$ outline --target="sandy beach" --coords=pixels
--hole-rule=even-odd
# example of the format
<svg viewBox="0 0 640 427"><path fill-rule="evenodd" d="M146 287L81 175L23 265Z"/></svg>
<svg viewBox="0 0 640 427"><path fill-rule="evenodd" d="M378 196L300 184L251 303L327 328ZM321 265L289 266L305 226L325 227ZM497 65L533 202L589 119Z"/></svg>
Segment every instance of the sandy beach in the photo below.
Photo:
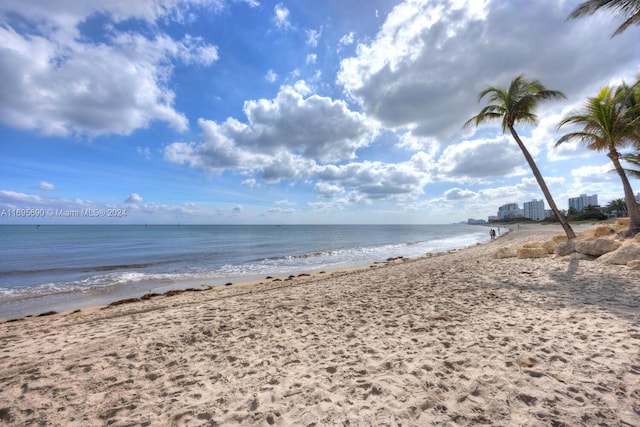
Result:
<svg viewBox="0 0 640 427"><path fill-rule="evenodd" d="M593 261L566 261L551 257L533 259L495 258L496 249L561 234L557 226L525 226L489 243L445 254L412 260L400 259L352 270L218 287L204 291L154 297L141 302L17 320L0 324L0 424L63 426L201 426L293 426L397 426L461 425L543 426L640 425L640 271Z"/></svg>

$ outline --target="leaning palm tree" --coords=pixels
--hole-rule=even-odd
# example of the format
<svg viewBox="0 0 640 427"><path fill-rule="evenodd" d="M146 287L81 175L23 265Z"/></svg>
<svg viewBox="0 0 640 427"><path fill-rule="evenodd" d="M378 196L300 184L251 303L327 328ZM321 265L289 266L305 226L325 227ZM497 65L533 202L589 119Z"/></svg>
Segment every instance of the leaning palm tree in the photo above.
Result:
<svg viewBox="0 0 640 427"><path fill-rule="evenodd" d="M632 236L640 232L640 211L627 176L620 162L621 156L619 149L638 143L640 139L640 130L637 111L629 105L629 96L630 88L624 83L615 89L605 85L596 96L588 99L582 111L564 118L557 128L567 125L578 125L583 126L582 130L568 133L563 136L557 141L556 146L568 141L576 140L584 144L590 149L597 151L606 151L615 168L622 182L628 214L630 218L629 227L625 234L627 236Z"/></svg>
<svg viewBox="0 0 640 427"><path fill-rule="evenodd" d="M574 9L569 16L569 19L573 19L587 15L592 15L601 10L609 10L625 18L625 20L616 30L612 35L612 37L620 34L633 24L640 25L640 0L590 0L584 2Z"/></svg>
<svg viewBox="0 0 640 427"><path fill-rule="evenodd" d="M468 126L472 124L478 125L486 121L501 120L504 134L508 129L521 150L533 173L550 207L566 233L568 239L576 238L576 235L568 222L557 207L547 186L534 160L514 128L515 123L536 124L537 118L533 111L539 102L556 98L565 98L564 93L548 89L537 80L528 80L521 75L513 79L508 89L489 87L480 92L478 99L480 101L489 94L488 103L478 114L467 121L464 126Z"/></svg>

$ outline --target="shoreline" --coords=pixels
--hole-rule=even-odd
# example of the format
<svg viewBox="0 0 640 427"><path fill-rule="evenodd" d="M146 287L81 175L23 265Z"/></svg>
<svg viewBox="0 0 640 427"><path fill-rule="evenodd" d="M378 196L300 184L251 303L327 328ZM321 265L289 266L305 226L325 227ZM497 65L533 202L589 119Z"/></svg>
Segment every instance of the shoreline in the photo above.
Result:
<svg viewBox="0 0 640 427"><path fill-rule="evenodd" d="M561 234L554 226L528 226L486 243L439 255L254 285L237 285L119 305L0 324L0 419L15 424L80 425L316 425L460 425L496 423L502 425L553 425L640 424L640 292L638 271L591 261L564 261L556 259L495 259L496 249Z"/></svg>
<svg viewBox="0 0 640 427"><path fill-rule="evenodd" d="M80 310L106 307L121 304L125 301L129 303L139 302L167 294L173 296L178 293L207 291L223 286L256 285L273 280L291 280L295 277L355 270L386 264L391 260L408 260L434 256L467 248L463 247L441 252L433 252L414 257L407 257L401 256L390 258L384 261L371 261L361 264L356 263L341 267L322 269L309 269L299 268L272 276L254 275L247 275L231 277L222 277L214 279L187 279L165 283L153 280L148 280L140 283L134 282L119 289L115 288L105 291L98 289L83 291L78 290L42 295L15 298L1 303L8 305L14 304L22 306L18 309L13 309L14 315L0 315L0 323L17 321L26 318L41 317L56 314L62 314ZM501 234L507 234L509 229L505 226L499 226L507 231ZM488 240L471 246L489 243ZM11 313L10 309L5 311Z"/></svg>

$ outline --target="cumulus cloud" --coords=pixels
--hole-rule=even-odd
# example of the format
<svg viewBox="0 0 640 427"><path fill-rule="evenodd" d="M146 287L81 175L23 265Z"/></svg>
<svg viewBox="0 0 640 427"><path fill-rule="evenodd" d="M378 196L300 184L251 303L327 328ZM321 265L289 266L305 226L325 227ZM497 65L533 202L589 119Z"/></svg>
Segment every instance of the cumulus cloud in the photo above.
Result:
<svg viewBox="0 0 640 427"><path fill-rule="evenodd" d="M502 136L496 139L485 139L467 140L447 146L438 160L439 172L451 179L461 180L466 179L474 179L491 177L520 175L525 173L523 168L528 167L522 153L515 143L508 137Z"/></svg>
<svg viewBox="0 0 640 427"><path fill-rule="evenodd" d="M447 200L461 200L473 198L478 195L474 191L461 189L461 188L456 187L445 191L444 195Z"/></svg>
<svg viewBox="0 0 640 427"><path fill-rule="evenodd" d="M341 194L345 192L344 188L340 186L326 182L318 182L314 188L314 192L318 195L322 197L332 197Z"/></svg>
<svg viewBox="0 0 640 427"><path fill-rule="evenodd" d="M580 98L587 91L592 91L612 76L633 68L640 46L632 41L633 35L624 33L625 40L611 41L607 36L607 20L594 19L565 22L572 5L568 2L558 2L550 0L509 4L501 1L439 1L407 0L391 10L375 39L358 44L355 56L343 59L337 79L347 94L369 114L390 128L409 127L415 135L436 137L442 142L447 142L458 134L462 123L481 108L476 102L477 94L487 85L506 86L512 78L525 71L528 77L541 79L549 88L565 91L570 98ZM587 26L600 28L604 31L584 31ZM630 54L623 46L630 47L637 55ZM513 25L526 20L527 25ZM554 47L541 50L540 46ZM586 68L593 73L583 73ZM602 68L601 63L611 64Z"/></svg>
<svg viewBox="0 0 640 427"><path fill-rule="evenodd" d="M318 162L336 161L354 158L356 150L367 145L376 134L376 127L361 114L350 110L345 102L316 95L304 96L310 91L303 83L294 86L283 86L275 98L246 101L243 110L246 116L246 123L230 117L222 123L203 119L198 122L203 131L203 140L198 143L177 142L165 147L165 159L216 172L228 169L261 172L264 179L274 181L281 179L307 176Z"/></svg>
<svg viewBox="0 0 640 427"><path fill-rule="evenodd" d="M403 198L414 197L421 194L424 186L429 182L430 178L428 174L415 168L411 162L399 163L366 162L351 163L344 165L328 165L317 169L315 175L320 181L331 183L337 183L341 186L350 188L358 194L362 195L368 200L388 198Z"/></svg>
<svg viewBox="0 0 640 427"><path fill-rule="evenodd" d="M94 42L80 30L80 24L99 13L114 23L137 18L152 24L159 19L181 19L193 4L220 6L218 1L159 0L134 2L75 2L60 10L51 2L4 2L0 9L0 43L3 47L0 57L0 72L3 76L0 86L0 121L7 126L25 129L35 129L45 134L66 135L77 133L96 135L111 133L129 135L136 129L146 127L153 121L163 121L179 132L188 128L187 118L173 107L175 95L167 84L173 63L207 66L218 60L217 48L187 34L180 40L176 40L156 30L154 35L118 31L114 25L105 26L104 41Z"/></svg>

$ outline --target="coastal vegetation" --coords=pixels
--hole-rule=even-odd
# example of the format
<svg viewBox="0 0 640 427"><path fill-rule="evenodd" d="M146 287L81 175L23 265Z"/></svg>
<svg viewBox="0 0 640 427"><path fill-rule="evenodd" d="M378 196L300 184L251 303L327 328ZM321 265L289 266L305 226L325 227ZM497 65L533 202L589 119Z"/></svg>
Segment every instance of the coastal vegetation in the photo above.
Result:
<svg viewBox="0 0 640 427"><path fill-rule="evenodd" d="M521 150L552 211L562 226L568 239L575 239L576 235L556 204L536 163L518 134L514 127L516 123L533 124L537 123L537 117L533 112L537 105L542 101L566 97L562 92L548 89L538 80L528 80L522 74L513 80L507 89L489 86L478 95L479 102L487 95L489 104L482 108L480 112L465 123L465 127L473 124L477 126L486 121L501 120L503 132L509 131Z"/></svg>
<svg viewBox="0 0 640 427"><path fill-rule="evenodd" d="M606 209L610 213L615 211L618 215L623 212L630 217L628 228L621 235L625 237L632 237L640 233L640 210L628 177L640 178L640 73L632 86L623 83L616 87L605 85L595 97L588 98L583 109L562 119L557 128L567 125L580 125L583 129L566 133L557 141L556 146L569 141L578 141L594 151L605 151L620 178L624 192L624 198L611 201ZM538 80L528 80L521 75L513 80L507 89L489 86L479 94L479 102L488 95L488 104L475 116L466 122L464 126L472 124L478 125L486 121L501 120L504 133L508 129L523 153L554 215L547 222L560 222L569 240L576 237L568 221L603 220L607 218L601 210L589 207L580 213L569 210L566 214L558 209L540 171L514 127L516 122L533 125L538 121L533 111L539 101L564 97L563 92L546 89ZM624 18L624 22L617 28L612 37L619 35L632 25L640 25L640 0L590 0L582 3L571 12L568 19L573 19L603 11L611 11ZM622 161L631 164L634 168L623 168ZM628 147L635 151L625 153L619 151Z"/></svg>
<svg viewBox="0 0 640 427"><path fill-rule="evenodd" d="M640 84L640 80L631 87L623 83L617 87L604 86L595 97L588 98L582 110L567 116L560 121L559 128L568 125L580 125L582 129L565 134L557 141L556 146L569 141L578 141L591 150L606 152L621 180L624 192L626 208L630 218L628 229L625 234L630 237L640 232L640 211L627 175L621 163L620 149L631 147L640 148L640 105L637 94Z"/></svg>
<svg viewBox="0 0 640 427"><path fill-rule="evenodd" d="M582 3L572 11L568 18L573 19L588 15L592 15L597 12L602 11L610 11L616 13L625 19L612 35L612 37L619 35L632 25L640 25L640 0L590 0Z"/></svg>

